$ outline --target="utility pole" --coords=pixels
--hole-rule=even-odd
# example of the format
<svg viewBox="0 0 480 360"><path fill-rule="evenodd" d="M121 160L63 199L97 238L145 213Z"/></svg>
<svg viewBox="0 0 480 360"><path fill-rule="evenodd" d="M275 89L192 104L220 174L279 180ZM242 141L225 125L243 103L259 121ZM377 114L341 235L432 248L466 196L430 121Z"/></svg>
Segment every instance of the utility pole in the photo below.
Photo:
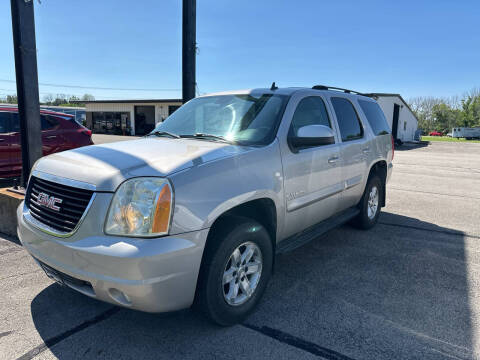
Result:
<svg viewBox="0 0 480 360"><path fill-rule="evenodd" d="M37 64L34 13L34 0L11 0L11 7L15 64L18 106L21 139L22 161L22 185L25 189L33 163L42 156L42 144L39 105L39 98Z"/></svg>
<svg viewBox="0 0 480 360"><path fill-rule="evenodd" d="M182 95L184 103L195 97L196 79L195 63L196 51L196 0L183 0L183 10L182 33Z"/></svg>

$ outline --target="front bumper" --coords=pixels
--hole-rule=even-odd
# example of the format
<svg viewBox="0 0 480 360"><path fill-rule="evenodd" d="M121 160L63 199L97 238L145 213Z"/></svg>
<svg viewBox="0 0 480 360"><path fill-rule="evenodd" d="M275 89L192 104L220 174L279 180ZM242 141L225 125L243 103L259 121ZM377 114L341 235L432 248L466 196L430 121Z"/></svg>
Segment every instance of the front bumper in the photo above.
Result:
<svg viewBox="0 0 480 360"><path fill-rule="evenodd" d="M44 233L33 226L23 218L23 204L17 209L18 229L18 236L23 246L42 266L49 276L84 294L106 302L148 312L162 312L178 310L189 307L193 302L199 270L208 229L153 239L140 239L100 235L71 239L63 239Z"/></svg>

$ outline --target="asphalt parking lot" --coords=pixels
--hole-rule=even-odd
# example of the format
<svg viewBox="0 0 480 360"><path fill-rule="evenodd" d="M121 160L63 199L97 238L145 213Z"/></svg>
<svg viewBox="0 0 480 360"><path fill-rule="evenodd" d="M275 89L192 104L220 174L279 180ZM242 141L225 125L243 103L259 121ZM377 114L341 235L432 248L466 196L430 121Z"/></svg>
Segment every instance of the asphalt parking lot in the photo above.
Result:
<svg viewBox="0 0 480 360"><path fill-rule="evenodd" d="M330 359L480 359L480 144L448 143L433 143L424 147L404 147L395 152L394 172L388 187L388 200L378 225L370 231L359 231L345 225L292 252L278 257L275 274L257 311L243 324L228 328L220 328L209 323L200 315L190 310L169 314L152 315L119 308L96 301L54 283L46 277L15 239L0 239L0 359L98 359L161 359L181 358L208 359L213 358L250 359L267 358L286 359L321 358Z"/></svg>

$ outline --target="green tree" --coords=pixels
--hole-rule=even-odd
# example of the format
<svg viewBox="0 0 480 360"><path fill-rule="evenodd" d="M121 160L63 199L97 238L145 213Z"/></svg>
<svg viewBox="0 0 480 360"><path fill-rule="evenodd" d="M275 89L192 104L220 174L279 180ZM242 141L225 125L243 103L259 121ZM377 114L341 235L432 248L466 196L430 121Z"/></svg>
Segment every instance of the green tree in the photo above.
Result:
<svg viewBox="0 0 480 360"><path fill-rule="evenodd" d="M462 111L460 119L459 125L463 127L469 127L480 126L480 95L471 95L466 98L462 100Z"/></svg>
<svg viewBox="0 0 480 360"><path fill-rule="evenodd" d="M18 100L17 95L7 95L6 100L7 103L12 104L17 104L18 102Z"/></svg>
<svg viewBox="0 0 480 360"><path fill-rule="evenodd" d="M448 105L444 103L440 103L442 104L437 104L433 106L432 111L433 119L433 123L436 130L444 132L449 132L460 123L461 115L461 111L457 109L453 109Z"/></svg>

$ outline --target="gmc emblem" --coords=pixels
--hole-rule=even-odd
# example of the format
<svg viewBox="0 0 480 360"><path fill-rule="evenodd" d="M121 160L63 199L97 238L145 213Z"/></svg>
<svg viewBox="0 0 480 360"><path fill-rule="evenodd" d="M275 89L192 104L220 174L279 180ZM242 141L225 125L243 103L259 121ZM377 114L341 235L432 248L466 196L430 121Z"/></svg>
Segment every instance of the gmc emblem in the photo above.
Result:
<svg viewBox="0 0 480 360"><path fill-rule="evenodd" d="M37 199L37 203L42 206L46 207L55 211L59 211L60 207L55 205L56 203L60 204L64 201L62 199L54 197L42 192L41 191L38 195Z"/></svg>

